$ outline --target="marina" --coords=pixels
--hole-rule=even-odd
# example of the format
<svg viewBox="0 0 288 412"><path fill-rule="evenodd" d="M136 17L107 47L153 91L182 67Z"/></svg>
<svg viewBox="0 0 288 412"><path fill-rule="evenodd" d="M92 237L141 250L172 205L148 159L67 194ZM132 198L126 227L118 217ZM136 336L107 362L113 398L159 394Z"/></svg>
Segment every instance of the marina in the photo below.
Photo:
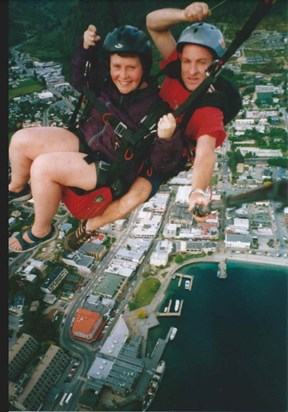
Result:
<svg viewBox="0 0 288 412"><path fill-rule="evenodd" d="M171 299L170 298L168 305L169 306L165 306L163 312L157 312L156 315L162 317L167 316L165 317L172 316L181 316L183 306L184 302L184 299L180 300L176 298L174 305L174 311L171 309L173 300ZM184 281L185 279L184 288L187 290L191 291L193 286L194 276L195 275L189 275L178 273L174 273L172 277L172 279L179 278L178 283L178 287L181 287L183 279Z"/></svg>
<svg viewBox="0 0 288 412"><path fill-rule="evenodd" d="M185 278L185 289L187 289L191 291L192 289L194 277L193 275L190 275L178 273L174 273L174 276L173 274L172 279L176 279L174 278L179 277L178 286L179 287L181 286L183 278L184 280ZM188 281L189 283L189 287L186 287L186 283L188 286Z"/></svg>
<svg viewBox="0 0 288 412"><path fill-rule="evenodd" d="M179 301L181 300L176 299L174 307L174 311L171 311L172 301L172 299L170 299L167 307L164 308L164 312L157 312L156 316L164 317L165 316L181 316L184 300Z"/></svg>
<svg viewBox="0 0 288 412"><path fill-rule="evenodd" d="M283 358L285 358L286 326L287 320L280 315L286 307L287 299L287 268L277 268L265 263L264 265L244 262L226 261L227 267L227 283L217 277L218 265L223 259L219 256L216 262L211 263L204 263L186 268L195 278L193 297L184 288L184 282L182 282L181 294L177 294L179 277L170 287L170 298L174 295L180 299L185 298L185 307L180 318L171 318L159 317L160 327L165 335L170 326L176 326L178 331L174 340L167 345L163 357L166 363L166 370L156 396L148 410L161 411L186 411L199 410L199 404L206 410L235 410L235 403L245 405L245 409L252 408L248 405L253 405L254 410L265 410L265 402L269 402L269 406L273 411L273 404L286 405L279 397L280 390L283 394L287 388L286 375L283 368ZM219 364L211 365L211 358L215 359L215 345L212 349L209 343L211 330L202 325L212 320L212 324L219 324L227 332L220 336L221 344L217 345L217 356L225 362L226 356L222 349L227 346L228 335L236 347L243 337L252 337L243 341L243 353L241 353L241 365L249 365L249 369L243 368L244 380L240 375L231 380L233 373L233 367L238 360L239 353L232 355L233 362L226 364L224 372L229 371L229 374L221 373L221 380L213 379L219 371ZM274 378L263 374L263 367L271 368L271 347L270 338L276 342L283 342L283 346L279 345L279 352L273 354L279 387L273 387ZM235 299L235 289L241 291L246 283L247 288L242 296L245 296L245 302L255 317L247 318L243 321L242 300ZM269 330L269 326L263 320L263 313L277 325L277 336L269 336L267 343L263 337ZM206 298L208 293L214 305L219 304L217 311L202 311L202 305ZM191 347L195 342L195 336L201 336L202 345L198 346L197 351L191 351ZM264 398L254 396L260 386L269 395ZM197 387L201 381L201 392L191 395L191 388ZM213 376L203 376L202 369L213 370ZM256 392L251 392L251 374L255 378L253 386ZM173 382L166 391L165 386L170 384L167 379L173 375ZM231 316L225 316L225 311L227 307L231 308ZM260 341L263 343L263 351L256 350ZM179 353L179 345L184 341L183 352ZM207 387L213 396L212 400L207 397ZM223 399L223 383L228 390ZM201 367L195 368L199 361L201 353ZM163 303L162 308L168 305L169 298ZM180 359L185 368L179 368ZM240 386L244 390L241 393L237 392ZM243 392L247 399L243 403ZM278 292L275 299L275 286ZM270 304L266 305L268 295ZM271 307L274 315L270 317ZM252 327L257 322L257 328ZM226 303L221 309L222 302Z"/></svg>

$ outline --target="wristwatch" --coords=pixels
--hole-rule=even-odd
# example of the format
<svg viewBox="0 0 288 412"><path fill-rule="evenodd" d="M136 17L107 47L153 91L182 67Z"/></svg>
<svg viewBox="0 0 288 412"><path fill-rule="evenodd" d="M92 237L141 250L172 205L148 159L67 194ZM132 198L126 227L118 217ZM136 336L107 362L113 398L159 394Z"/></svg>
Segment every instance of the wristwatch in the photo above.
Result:
<svg viewBox="0 0 288 412"><path fill-rule="evenodd" d="M196 189L192 189L189 195L189 199L190 197L193 193L198 193L204 195L202 196L206 196L208 195L207 191L203 191L203 190L199 188L194 188Z"/></svg>

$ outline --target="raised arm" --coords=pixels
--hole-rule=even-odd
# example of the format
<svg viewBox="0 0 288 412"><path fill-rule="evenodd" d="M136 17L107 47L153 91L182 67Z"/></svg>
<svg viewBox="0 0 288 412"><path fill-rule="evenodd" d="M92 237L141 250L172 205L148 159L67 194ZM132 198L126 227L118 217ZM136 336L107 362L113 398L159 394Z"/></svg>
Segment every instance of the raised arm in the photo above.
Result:
<svg viewBox="0 0 288 412"><path fill-rule="evenodd" d="M95 26L91 24L84 33L78 43L72 59L72 84L77 90L81 92L83 85L97 91L101 88L105 74L105 65L103 64L102 51L101 52L102 47L101 38L99 35Z"/></svg>
<svg viewBox="0 0 288 412"><path fill-rule="evenodd" d="M167 58L173 51L176 47L176 42L170 30L170 28L179 23L184 22L189 22L191 23L201 21L210 15L210 12L207 4L203 2L193 2L184 9L170 8L159 9L149 13L146 18L146 23L147 29L150 35L163 58Z"/></svg>

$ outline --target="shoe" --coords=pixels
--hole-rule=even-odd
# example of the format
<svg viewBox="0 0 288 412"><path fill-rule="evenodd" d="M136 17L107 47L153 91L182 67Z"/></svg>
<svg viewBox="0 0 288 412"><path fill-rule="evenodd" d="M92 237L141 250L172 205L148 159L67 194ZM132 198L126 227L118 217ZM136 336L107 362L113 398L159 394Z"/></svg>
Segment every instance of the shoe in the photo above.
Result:
<svg viewBox="0 0 288 412"><path fill-rule="evenodd" d="M32 196L31 189L29 184L26 184L26 185L22 191L18 192L13 192L9 191L8 194L8 204L10 204L16 202L24 201L28 200L33 197Z"/></svg>
<svg viewBox="0 0 288 412"><path fill-rule="evenodd" d="M65 238L64 242L64 246L65 250L71 252L76 250L80 248L84 243L88 241L94 236L97 234L97 231L87 231L86 228L86 224L87 220L85 221L81 221L79 226L76 231L75 231L71 233Z"/></svg>
<svg viewBox="0 0 288 412"><path fill-rule="evenodd" d="M20 244L22 248L23 249L19 250L9 247L9 251L17 253L22 253L35 249L41 245L45 244L53 240L58 237L58 231L52 224L51 229L47 235L41 238L37 237L32 233L30 228L28 229L27 230L27 234L30 240L32 240L32 243L28 242L24 240L23 235L26 231L26 230L22 231L16 235L16 238Z"/></svg>

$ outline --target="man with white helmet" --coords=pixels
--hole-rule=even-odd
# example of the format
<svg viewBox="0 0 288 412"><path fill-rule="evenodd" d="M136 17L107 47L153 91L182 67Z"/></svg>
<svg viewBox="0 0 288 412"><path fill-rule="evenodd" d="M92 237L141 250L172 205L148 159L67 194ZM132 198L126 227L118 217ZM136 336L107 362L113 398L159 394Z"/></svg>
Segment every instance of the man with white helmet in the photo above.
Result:
<svg viewBox="0 0 288 412"><path fill-rule="evenodd" d="M206 71L215 59L220 59L226 50L223 36L220 30L213 25L202 22L210 13L207 3L195 2L183 9L168 8L154 11L148 14L146 20L147 28L157 48L164 59L160 65L162 69L170 62L179 60L179 71L172 77L165 77L162 85L160 94L163 99L168 102L173 109L179 107L202 82L207 76ZM232 116L226 114L233 102L227 101L227 94L221 92L210 85L209 89L188 119L186 114L185 133L189 144L197 142L193 164L192 189L189 198L189 211L193 213L196 205L207 205L210 199L207 193L215 163L215 148L221 145L225 139L226 135L224 128L224 124L231 120L240 107L235 110ZM169 29L177 24L183 22L195 22L183 31L177 43ZM226 86L229 90L233 88L237 100L240 96L230 83L226 82ZM202 220L198 216L196 220ZM181 117L178 122L182 121Z"/></svg>

